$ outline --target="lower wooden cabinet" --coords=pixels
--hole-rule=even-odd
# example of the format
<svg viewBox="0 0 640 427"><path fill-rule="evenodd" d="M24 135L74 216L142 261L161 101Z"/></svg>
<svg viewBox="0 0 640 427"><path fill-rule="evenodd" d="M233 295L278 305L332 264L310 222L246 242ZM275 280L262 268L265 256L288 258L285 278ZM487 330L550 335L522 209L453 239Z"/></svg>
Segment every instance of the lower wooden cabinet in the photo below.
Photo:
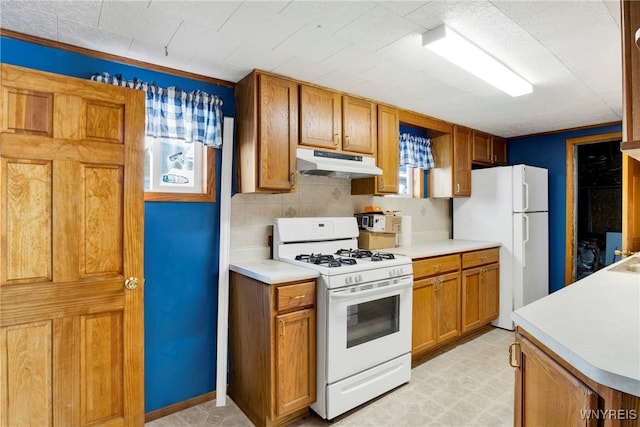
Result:
<svg viewBox="0 0 640 427"><path fill-rule="evenodd" d="M307 281L274 285L269 285L232 271L231 275L229 324L230 330L230 359L229 396L256 426L280 426L308 414L308 406L316 400L316 281Z"/></svg>
<svg viewBox="0 0 640 427"><path fill-rule="evenodd" d="M499 313L499 248L463 253L462 258L462 289L461 328L463 333L471 331L489 323L498 317Z"/></svg>
<svg viewBox="0 0 640 427"><path fill-rule="evenodd" d="M515 343L510 348L510 363L515 367L514 426L518 427L559 426L638 426L640 422L640 397L626 394L599 384L589 379L549 350L530 339L526 331L517 327Z"/></svg>
<svg viewBox="0 0 640 427"><path fill-rule="evenodd" d="M412 358L414 362L419 359L427 352L438 345L460 336L460 255L456 254L414 261L414 276L412 326Z"/></svg>
<svg viewBox="0 0 640 427"><path fill-rule="evenodd" d="M413 290L412 333L412 362L415 364L470 335L478 332L499 316L499 247L413 260L414 283Z"/></svg>

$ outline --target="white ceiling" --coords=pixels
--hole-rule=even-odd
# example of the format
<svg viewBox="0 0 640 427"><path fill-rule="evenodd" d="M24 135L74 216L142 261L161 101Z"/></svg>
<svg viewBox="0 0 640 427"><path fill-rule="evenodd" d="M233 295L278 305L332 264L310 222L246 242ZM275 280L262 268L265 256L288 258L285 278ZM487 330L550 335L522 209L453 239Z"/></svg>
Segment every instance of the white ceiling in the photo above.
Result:
<svg viewBox="0 0 640 427"><path fill-rule="evenodd" d="M2 1L0 5L0 27L7 29L121 56L235 82L257 68L390 104L505 137L509 137L622 120L620 1L584 0L560 1L363 1L175 1L161 0L127 1ZM421 46L421 34L444 23L476 43L533 84L533 94L513 98L452 65Z"/></svg>

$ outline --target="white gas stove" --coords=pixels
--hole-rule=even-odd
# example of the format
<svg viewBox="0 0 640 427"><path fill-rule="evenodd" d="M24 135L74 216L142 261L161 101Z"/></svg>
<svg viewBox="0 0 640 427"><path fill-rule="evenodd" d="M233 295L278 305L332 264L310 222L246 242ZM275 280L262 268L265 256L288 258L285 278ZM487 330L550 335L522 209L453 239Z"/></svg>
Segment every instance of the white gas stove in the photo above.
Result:
<svg viewBox="0 0 640 427"><path fill-rule="evenodd" d="M405 256L377 251L362 250L357 248L358 226L354 217L330 217L326 218L277 218L274 227L274 259L319 271L317 291L317 401L310 407L325 419L332 419L388 391L409 381L411 368L412 266L411 259Z"/></svg>
<svg viewBox="0 0 640 427"><path fill-rule="evenodd" d="M276 218L274 230L274 259L276 259L316 270L327 279L325 285L329 289L410 275L412 274L411 259L405 256L374 250L364 250L357 247L357 239L359 232L356 219L348 217L332 217L328 218Z"/></svg>

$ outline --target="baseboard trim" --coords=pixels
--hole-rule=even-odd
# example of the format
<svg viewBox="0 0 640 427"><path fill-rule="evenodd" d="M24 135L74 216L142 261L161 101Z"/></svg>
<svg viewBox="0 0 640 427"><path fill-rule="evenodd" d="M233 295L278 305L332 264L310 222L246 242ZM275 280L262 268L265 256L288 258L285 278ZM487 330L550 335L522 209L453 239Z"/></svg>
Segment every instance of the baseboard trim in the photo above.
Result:
<svg viewBox="0 0 640 427"><path fill-rule="evenodd" d="M216 391L212 391L192 398L184 401L178 402L174 404L149 412L145 414L145 422L149 422L158 419L203 403L212 400L216 399Z"/></svg>

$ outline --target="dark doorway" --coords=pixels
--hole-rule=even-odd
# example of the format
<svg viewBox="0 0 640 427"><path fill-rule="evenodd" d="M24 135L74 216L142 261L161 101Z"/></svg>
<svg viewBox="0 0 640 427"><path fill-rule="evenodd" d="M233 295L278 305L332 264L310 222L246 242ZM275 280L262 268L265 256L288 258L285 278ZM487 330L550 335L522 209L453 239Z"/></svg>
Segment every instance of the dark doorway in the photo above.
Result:
<svg viewBox="0 0 640 427"><path fill-rule="evenodd" d="M577 234L576 280L584 277L611 263L614 258L614 249L621 249L617 241L621 239L622 223L622 155L620 149L620 140L600 143L577 145L577 210L576 214Z"/></svg>

